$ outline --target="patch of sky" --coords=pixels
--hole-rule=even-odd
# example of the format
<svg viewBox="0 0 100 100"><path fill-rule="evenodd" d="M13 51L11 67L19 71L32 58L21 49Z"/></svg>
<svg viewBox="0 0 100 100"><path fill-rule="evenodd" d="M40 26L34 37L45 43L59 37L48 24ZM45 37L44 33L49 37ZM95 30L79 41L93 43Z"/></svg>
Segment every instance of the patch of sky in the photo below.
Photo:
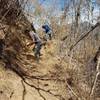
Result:
<svg viewBox="0 0 100 100"><path fill-rule="evenodd" d="M37 0L40 6L41 6L49 13L48 16L50 16L53 17L51 16L60 17L61 16L64 10L64 8L68 3L69 5L69 11L67 13L69 20L71 23L70 17L75 16L75 14L74 10L71 9L75 9L71 7L73 7L73 3L72 0ZM94 18L96 18L99 14L99 7L96 2L96 0L90 0L92 1L92 5L94 8L93 14L95 15ZM35 20L34 19L34 17L32 21L34 21L35 24L36 22L36 26L38 27L37 23L38 25L39 23L39 18L40 20L42 16L42 20L44 18L45 21L45 19L49 21L49 17L48 18L46 14L45 16L43 13L43 15L39 17L40 16L37 17L36 15ZM30 2L29 2L25 9L28 11L30 12L28 13L33 13L35 10L34 4ZM86 10L84 14L84 10L82 13L82 17L81 15L83 21L87 20L86 17ZM78 0L75 0L75 1L77 5ZM51 8L51 12L50 10ZM46 19L45 17L46 16Z"/></svg>

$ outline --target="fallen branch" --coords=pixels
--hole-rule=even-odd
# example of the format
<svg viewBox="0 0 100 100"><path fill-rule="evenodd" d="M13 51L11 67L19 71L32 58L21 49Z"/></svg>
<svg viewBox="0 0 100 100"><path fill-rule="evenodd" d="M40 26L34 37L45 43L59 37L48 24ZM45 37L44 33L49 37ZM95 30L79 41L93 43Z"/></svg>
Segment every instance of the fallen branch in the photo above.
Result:
<svg viewBox="0 0 100 100"><path fill-rule="evenodd" d="M93 30L99 26L100 26L100 23L99 22L97 23L93 26L91 28L87 33L85 33L78 38L80 39L76 39L78 40L70 47L70 51L82 40L89 35L89 33L93 31Z"/></svg>
<svg viewBox="0 0 100 100"><path fill-rule="evenodd" d="M81 100L81 99L74 91L68 83L66 80L66 85L74 96L79 100Z"/></svg>
<svg viewBox="0 0 100 100"><path fill-rule="evenodd" d="M100 72L98 72L95 77L95 79L90 93L90 98L93 96L96 85L98 78L98 77L100 74Z"/></svg>
<svg viewBox="0 0 100 100"><path fill-rule="evenodd" d="M96 56L99 58L95 58L99 60L97 62L96 74L94 81L91 91L90 91L90 98L93 96L96 85L98 79L98 76L100 75L100 58L98 56L100 56L99 54L100 53L100 51L99 51L99 53L97 52ZM100 50L100 48L99 49ZM98 55L97 54L98 54Z"/></svg>
<svg viewBox="0 0 100 100"><path fill-rule="evenodd" d="M64 36L61 40L61 41L65 41L69 36L70 35L68 35Z"/></svg>

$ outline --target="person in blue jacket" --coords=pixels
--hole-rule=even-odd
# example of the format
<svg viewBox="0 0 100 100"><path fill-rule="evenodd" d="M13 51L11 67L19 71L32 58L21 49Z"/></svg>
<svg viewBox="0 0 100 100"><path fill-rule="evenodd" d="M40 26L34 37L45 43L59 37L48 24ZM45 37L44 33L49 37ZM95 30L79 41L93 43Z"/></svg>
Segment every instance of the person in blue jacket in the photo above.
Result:
<svg viewBox="0 0 100 100"><path fill-rule="evenodd" d="M51 40L52 38L52 31L50 27L48 26L50 25L44 24L46 25L42 25L43 30L44 28L45 34L45 39L48 40L48 39Z"/></svg>

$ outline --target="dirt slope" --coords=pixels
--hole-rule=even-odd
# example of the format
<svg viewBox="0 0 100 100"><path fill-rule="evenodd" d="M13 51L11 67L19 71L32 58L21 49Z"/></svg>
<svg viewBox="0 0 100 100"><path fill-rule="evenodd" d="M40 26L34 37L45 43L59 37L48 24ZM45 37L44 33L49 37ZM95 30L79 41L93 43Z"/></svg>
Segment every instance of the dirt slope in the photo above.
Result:
<svg viewBox="0 0 100 100"><path fill-rule="evenodd" d="M40 61L38 64L34 59L34 55L31 49L33 48L30 48L30 51L27 52L27 54L22 54L20 58L20 59L24 59L21 62L25 64L25 68L26 67L28 72L35 76L45 76L58 78L60 77L64 77L63 73L60 73L60 71L64 72L64 70L62 67L61 70L60 70L60 66L58 67L57 65L59 61L59 60L55 52L56 48L56 44L58 44L54 41L51 42L53 43L47 43L49 44L45 47L43 47L42 52L43 56L42 56ZM4 65L2 61L1 60L0 67L1 65L0 70L0 100L22 100L23 91L23 87L21 82L21 78L17 75L8 69L7 71L4 67ZM61 94L66 90L63 90L63 84L59 84L58 82L54 81L40 81L41 85L39 86L42 87L44 89L50 89L55 94L59 93ZM37 90L26 85L26 88L27 92L25 96L25 100L41 100L43 99L39 94ZM41 91L45 98L47 98L47 100L57 100L60 98L55 96L54 96L47 93ZM32 83L37 85L37 80L33 80L33 82ZM61 76L59 75L62 74Z"/></svg>
<svg viewBox="0 0 100 100"><path fill-rule="evenodd" d="M1 60L0 63L0 100L99 100L98 98L96 99L93 98L91 99L88 98L89 94L90 94L91 88L87 83L85 83L87 79L84 72L83 67L84 66L80 61L80 63L75 59L68 56L61 62L61 57L58 52L59 52L58 47L58 43L60 43L56 40L52 40L45 46L47 47L43 47L41 52L42 52L43 55L42 55L39 63L36 62L34 58L34 55L32 51L32 47L25 53L24 54L22 53L19 58L21 64L25 66L22 67L25 67L26 71L27 72L31 75L39 77L40 79L37 79L33 78L32 80L28 79L27 78L27 82L41 89L39 90L24 83L24 85L21 78L13 72L4 68L4 64ZM41 79L42 76L43 79Z"/></svg>

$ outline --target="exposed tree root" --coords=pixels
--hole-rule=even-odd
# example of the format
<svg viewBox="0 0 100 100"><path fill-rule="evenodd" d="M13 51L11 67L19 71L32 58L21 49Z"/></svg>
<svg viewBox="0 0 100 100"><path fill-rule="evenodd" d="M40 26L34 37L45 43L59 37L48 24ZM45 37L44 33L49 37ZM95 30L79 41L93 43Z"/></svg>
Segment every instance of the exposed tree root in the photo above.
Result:
<svg viewBox="0 0 100 100"><path fill-rule="evenodd" d="M24 83L25 83L29 86L35 89L40 93L38 94L42 94L38 91L42 91L55 97L59 99L60 100L65 100L61 95L55 94L50 91L51 90L46 90L42 88L38 87L37 87L34 85L27 82L26 79L23 79ZM42 98L44 97L43 95Z"/></svg>
<svg viewBox="0 0 100 100"><path fill-rule="evenodd" d="M23 87L23 91L22 100L25 100L25 96L27 92L26 89L25 85L24 84L23 80L21 80L22 85Z"/></svg>
<svg viewBox="0 0 100 100"><path fill-rule="evenodd" d="M38 90L38 92L41 98L43 98L43 100L46 100L46 98L42 95L40 90ZM40 87L39 84L40 84L38 79L38 89Z"/></svg>

